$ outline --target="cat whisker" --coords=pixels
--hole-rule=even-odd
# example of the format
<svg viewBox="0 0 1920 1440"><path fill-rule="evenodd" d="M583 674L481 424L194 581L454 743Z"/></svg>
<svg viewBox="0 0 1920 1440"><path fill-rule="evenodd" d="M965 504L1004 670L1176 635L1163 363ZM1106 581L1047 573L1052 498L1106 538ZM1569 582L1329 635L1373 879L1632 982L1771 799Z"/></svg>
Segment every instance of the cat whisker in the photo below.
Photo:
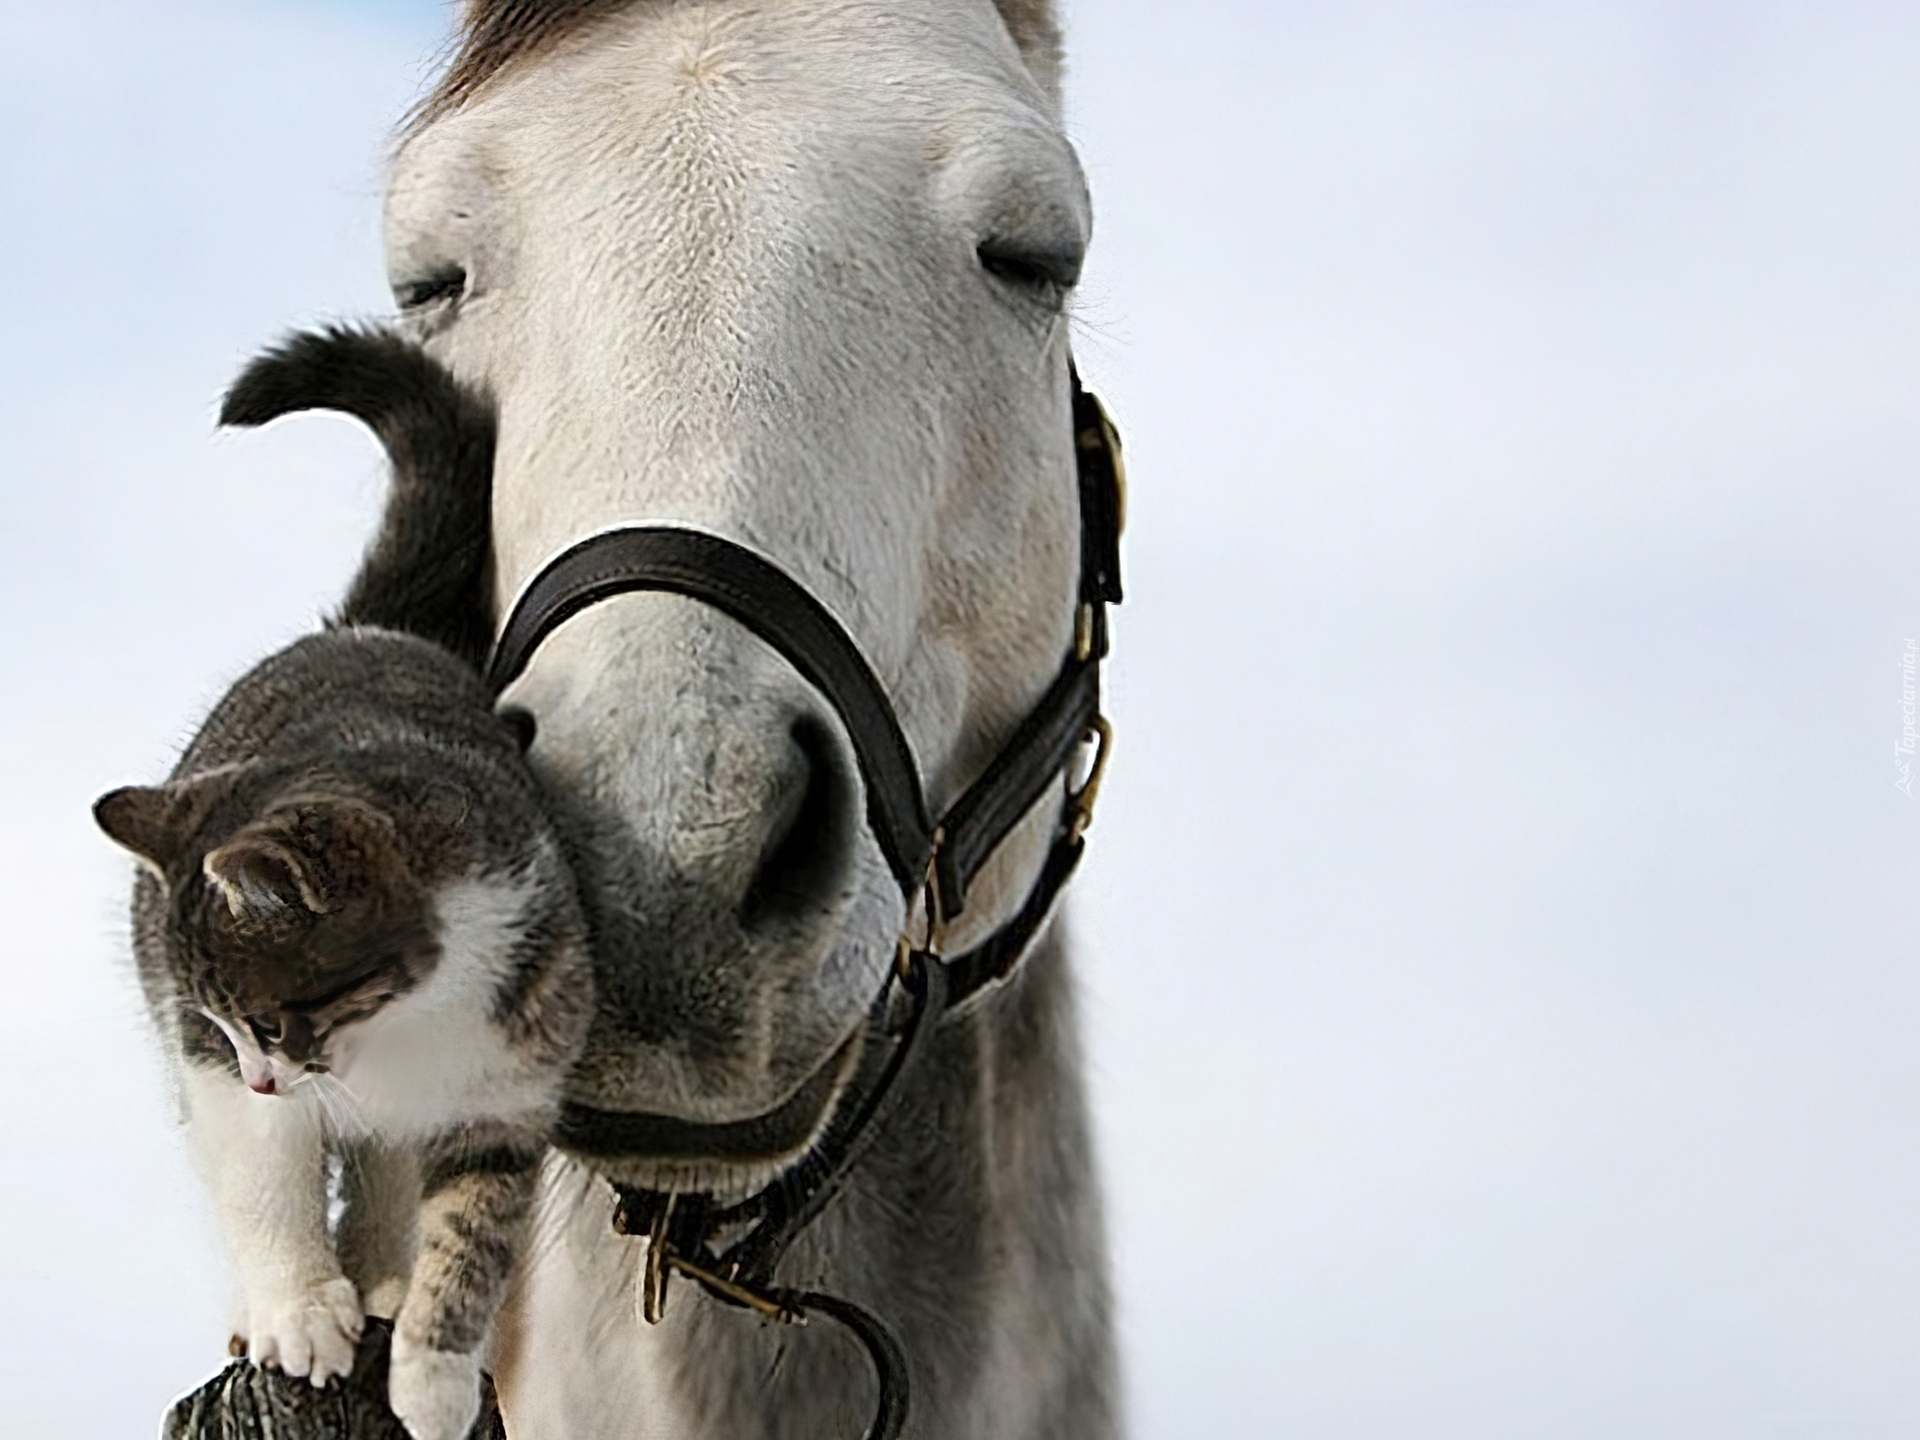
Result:
<svg viewBox="0 0 1920 1440"><path fill-rule="evenodd" d="M356 1139L370 1132L360 1099L350 1087L336 1075L328 1072L310 1072L307 1078L329 1129L342 1136Z"/></svg>

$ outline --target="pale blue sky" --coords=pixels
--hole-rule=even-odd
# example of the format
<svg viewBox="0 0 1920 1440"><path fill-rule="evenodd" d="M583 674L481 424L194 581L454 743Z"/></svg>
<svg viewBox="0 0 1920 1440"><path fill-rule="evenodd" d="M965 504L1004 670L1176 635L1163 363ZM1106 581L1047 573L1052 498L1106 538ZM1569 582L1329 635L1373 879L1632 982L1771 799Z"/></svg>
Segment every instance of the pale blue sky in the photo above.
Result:
<svg viewBox="0 0 1920 1440"><path fill-rule="evenodd" d="M1136 1426L1140 1440L1907 1440L1920 1431L1919 812L1893 785L1902 645L1920 632L1920 12L1890 3L1075 3L1070 105L1099 217L1077 348L1125 427L1136 485L1112 696L1121 749L1075 906ZM166 1398L218 1362L223 1282L125 972L120 861L89 831L86 802L111 784L154 775L224 683L328 604L350 567L380 490L371 442L329 419L211 440L212 402L239 360L285 327L386 305L376 237L381 145L437 42L439 5L75 0L0 15L0 263L10 278L0 376L9 704L0 714L0 894L15 1001L0 1018L0 1427L85 1440L148 1433Z"/></svg>

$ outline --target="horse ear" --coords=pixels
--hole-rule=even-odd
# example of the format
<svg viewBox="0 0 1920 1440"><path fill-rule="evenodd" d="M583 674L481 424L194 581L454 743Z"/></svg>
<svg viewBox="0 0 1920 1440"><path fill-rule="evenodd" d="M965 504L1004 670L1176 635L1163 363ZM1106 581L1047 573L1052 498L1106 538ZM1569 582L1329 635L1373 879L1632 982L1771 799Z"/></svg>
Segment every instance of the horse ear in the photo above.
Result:
<svg viewBox="0 0 1920 1440"><path fill-rule="evenodd" d="M238 920L260 923L300 906L315 914L326 914L332 909L320 879L304 855L271 834L251 826L228 843L208 853L201 862L204 875L221 891L231 914Z"/></svg>
<svg viewBox="0 0 1920 1440"><path fill-rule="evenodd" d="M1027 67L1056 107L1060 104L1060 85L1062 65L1062 37L1054 0L995 0L996 6Z"/></svg>
<svg viewBox="0 0 1920 1440"><path fill-rule="evenodd" d="M184 836L182 794L177 785L155 787L127 786L106 793L93 804L93 816L102 830L154 872L163 874L178 854Z"/></svg>

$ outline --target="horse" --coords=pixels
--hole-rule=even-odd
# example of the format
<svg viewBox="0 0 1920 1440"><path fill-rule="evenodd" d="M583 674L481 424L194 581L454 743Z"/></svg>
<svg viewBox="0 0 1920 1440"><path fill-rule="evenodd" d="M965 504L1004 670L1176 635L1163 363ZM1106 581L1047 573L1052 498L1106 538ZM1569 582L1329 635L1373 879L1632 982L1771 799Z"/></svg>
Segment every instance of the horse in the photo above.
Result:
<svg viewBox="0 0 1920 1440"><path fill-rule="evenodd" d="M650 522L721 537L787 573L842 624L891 702L936 811L988 770L1086 636L1068 308L1091 232L1089 191L1060 121L1061 35L1049 0L466 0L444 75L402 128L391 163L385 222L391 281L407 334L496 407L491 620L510 613L545 566L584 538ZM654 589L614 595L556 622L502 693L531 733L530 761L566 813L592 918L600 1006L570 1106L605 1132L546 1162L533 1242L493 1341L490 1363L507 1432L518 1440L855 1436L872 1408L875 1382L854 1338L832 1325L765 1326L686 1285L666 1304L644 1242L619 1232L622 1188L724 1201L753 1193L806 1159L870 1070L872 1008L915 925L956 955L1010 925L1049 862L1066 773L1010 822L953 914L915 904L864 818L873 786L841 715L779 648L715 604ZM782 1279L832 1292L885 1321L907 1362L915 1437L1104 1440L1120 1430L1105 1249L1064 934L1049 922L1008 977L937 1021L896 1104L779 1264Z"/></svg>

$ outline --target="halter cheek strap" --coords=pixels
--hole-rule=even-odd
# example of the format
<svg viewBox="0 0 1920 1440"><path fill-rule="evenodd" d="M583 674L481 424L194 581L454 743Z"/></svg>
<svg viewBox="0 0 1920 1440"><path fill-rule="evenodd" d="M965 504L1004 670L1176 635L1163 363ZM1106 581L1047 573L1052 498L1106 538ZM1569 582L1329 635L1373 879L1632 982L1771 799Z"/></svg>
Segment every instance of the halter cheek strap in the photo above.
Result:
<svg viewBox="0 0 1920 1440"><path fill-rule="evenodd" d="M885 1035L892 986L901 983L913 1001L885 1063L861 1094L845 1096L814 1146L765 1190L724 1208L703 1198L620 1187L615 1224L623 1233L649 1235L646 1317L660 1318L670 1271L683 1273L722 1300L790 1321L820 1310L848 1326L867 1348L880 1378L880 1411L867 1440L893 1440L906 1416L906 1370L898 1345L878 1320L844 1301L775 1288L772 1273L789 1243L827 1204L892 1107L939 1017L1012 972L1043 927L1079 861L1112 736L1099 708L1099 667L1108 650L1107 605L1120 602L1119 538L1124 518L1124 479L1118 435L1098 401L1072 375L1072 404L1080 508L1081 568L1072 647L1050 687L983 772L936 820L931 818L915 757L885 690L850 634L819 600L770 560L724 537L671 525L628 526L592 536L559 555L522 592L495 645L486 676L496 695L523 672L540 643L566 620L615 595L651 591L685 595L730 615L783 655L835 709L851 741L866 795L867 822L907 902L910 932L918 909L923 934L901 936L898 960L871 1009L869 1031ZM957 957L936 953L943 922L963 913L972 881L1016 824L1056 785L1064 797L1045 861L1021 908L979 945ZM613 1155L633 1151L634 1118L568 1104L555 1138L575 1153ZM1069 770L1081 745L1096 745L1087 777L1075 788ZM718 1251L718 1236L738 1236Z"/></svg>

